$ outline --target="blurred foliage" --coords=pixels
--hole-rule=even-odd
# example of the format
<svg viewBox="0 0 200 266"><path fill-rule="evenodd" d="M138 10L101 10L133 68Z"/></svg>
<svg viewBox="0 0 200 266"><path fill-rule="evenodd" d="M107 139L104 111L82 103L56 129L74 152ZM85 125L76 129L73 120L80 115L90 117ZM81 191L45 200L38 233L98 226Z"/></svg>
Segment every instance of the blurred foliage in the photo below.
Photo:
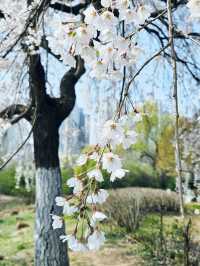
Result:
<svg viewBox="0 0 200 266"><path fill-rule="evenodd" d="M166 179L171 178L176 176L175 169L175 152L173 142L174 131L173 120L172 116L167 113L160 114L158 107L155 102L146 102L143 106L142 110L143 114L142 119L136 126L136 130L140 135L137 142L133 147L133 150L139 153L139 159L147 162L153 168L154 174L159 178L160 187L165 188L167 187Z"/></svg>
<svg viewBox="0 0 200 266"><path fill-rule="evenodd" d="M200 214L200 204L197 202L190 202L192 203L188 203L184 205L185 211L188 215L194 215L196 211L197 212Z"/></svg>
<svg viewBox="0 0 200 266"><path fill-rule="evenodd" d="M14 165L10 167L9 167L2 171L0 171L0 194L10 195L15 196L23 197L26 198L27 202L27 203L32 202L34 201L35 189L33 186L30 192L25 189L25 184L23 184L23 178L22 181L20 183L20 188L16 188L15 171L15 167ZM67 180L73 176L73 169L69 167L68 168L64 168L62 169L62 173L63 193L68 194L70 190L68 186L66 184Z"/></svg>
<svg viewBox="0 0 200 266"><path fill-rule="evenodd" d="M27 203L32 202L34 199L34 189L33 187L31 191L27 191L25 188L25 185L22 180L20 185L21 185L19 189L17 187L16 189L15 171L15 167L14 165L2 171L0 171L0 193L3 194L7 195L18 196L23 197L27 199Z"/></svg>
<svg viewBox="0 0 200 266"><path fill-rule="evenodd" d="M67 185L67 183L66 185L68 179L70 179L73 175L73 169L70 167L66 167L68 168L63 168L62 171L62 186L63 192L64 194L68 194L70 193L70 189Z"/></svg>
<svg viewBox="0 0 200 266"><path fill-rule="evenodd" d="M127 188L123 189L111 190L109 194L110 194L108 199L104 205L103 208L106 213L110 219L114 221L118 226L125 228L127 232L133 232L139 227L140 223L148 213L156 212L160 212L161 209L164 208L165 212L170 212L177 213L179 210L179 203L177 194L173 192L167 192L163 190L158 189L142 188Z"/></svg>

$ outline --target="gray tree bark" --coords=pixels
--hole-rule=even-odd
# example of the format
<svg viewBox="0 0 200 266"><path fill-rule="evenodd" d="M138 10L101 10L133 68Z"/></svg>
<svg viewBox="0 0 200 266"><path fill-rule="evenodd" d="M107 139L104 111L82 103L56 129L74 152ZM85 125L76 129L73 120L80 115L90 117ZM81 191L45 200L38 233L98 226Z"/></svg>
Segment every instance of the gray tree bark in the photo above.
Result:
<svg viewBox="0 0 200 266"><path fill-rule="evenodd" d="M61 180L61 176L59 167L46 169L44 168L38 168L36 174L36 209L35 232L35 266L67 266L69 265L67 253L67 247L59 238L59 236L65 233L64 227L61 229L57 229L53 230L52 225L51 213L58 214L61 210L55 204L55 197L61 194L61 187L62 185Z"/></svg>

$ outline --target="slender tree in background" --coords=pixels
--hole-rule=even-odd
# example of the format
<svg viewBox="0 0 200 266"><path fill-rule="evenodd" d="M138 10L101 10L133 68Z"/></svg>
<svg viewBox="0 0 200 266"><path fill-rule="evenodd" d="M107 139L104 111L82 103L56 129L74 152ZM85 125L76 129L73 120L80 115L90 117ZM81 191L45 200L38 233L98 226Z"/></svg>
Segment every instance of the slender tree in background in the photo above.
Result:
<svg viewBox="0 0 200 266"><path fill-rule="evenodd" d="M174 43L174 27L172 15L172 1L168 0L167 3L168 18L169 26L169 40L171 49L171 53L173 72L173 94L175 110L175 132L176 160L178 179L178 184L180 203L180 211L182 216L184 216L184 209L183 188L182 168L181 163L181 155L179 133L179 113L178 92L178 81L177 66L176 53Z"/></svg>
<svg viewBox="0 0 200 266"><path fill-rule="evenodd" d="M61 210L55 203L55 198L61 194L61 178L58 154L59 140L59 127L72 110L75 103L75 86L87 68L92 69L91 76L101 79L122 80L122 84L116 117L120 117L126 113L128 104L137 113L132 103L130 91L135 80L145 68L158 56L163 56L167 60L172 58L175 69L176 64L182 64L187 72L196 81L200 81L199 68L196 59L183 56L184 53L189 54L193 45L199 45L200 34L195 31L187 32L182 31L172 23L172 13L178 14L179 10L186 12L186 4L189 2L189 7L194 16L198 16L194 10L193 5L200 9L199 4L194 1L173 1L174 2L158 1L163 5L156 7L152 1L151 8L140 1L68 1L52 1L48 0L34 1L8 1L6 4L0 0L0 14L1 22L0 65L6 69L7 60L15 62L12 57L20 53L24 56L28 72L29 101L27 105L15 103L7 107L0 112L0 117L8 120L13 124L18 122L22 119L26 119L32 126L30 134L33 133L36 170L36 203L35 252L35 265L39 266L56 265L60 266L69 265L65 246L58 237L64 234L64 227L53 231L52 226L52 220L50 214L59 214ZM60 96L56 98L49 95L47 91L47 69L42 62L43 51L71 67L64 75L60 83ZM138 57L141 51L133 37L143 31L156 38L159 49L152 55L146 58L142 64ZM140 64L133 76L129 78L125 67L136 63L138 60ZM105 157L104 166L112 175L113 180L120 174L113 174L113 166L108 165ZM87 199L82 196L79 210L85 214ZM178 46L184 44L184 50L175 51L176 41ZM175 96L177 95L177 86L176 73L174 76ZM101 180L100 172L95 172L96 182ZM114 142L106 142L105 146L111 149ZM74 240L74 245L80 249L85 248ZM120 168L121 164L116 156L111 158L116 161ZM122 32L115 29L123 23ZM181 167L178 168L180 182ZM89 248L95 247L90 241ZM111 124L112 130L118 126ZM2 165L1 170L7 163L10 159ZM98 164L103 159L101 154ZM178 139L178 128L175 135ZM182 209L182 195L180 194L181 204ZM65 14L69 14L67 21ZM147 43L144 50L148 50ZM171 47L171 53L167 50ZM178 124L178 112L176 122ZM177 105L177 97L175 99Z"/></svg>

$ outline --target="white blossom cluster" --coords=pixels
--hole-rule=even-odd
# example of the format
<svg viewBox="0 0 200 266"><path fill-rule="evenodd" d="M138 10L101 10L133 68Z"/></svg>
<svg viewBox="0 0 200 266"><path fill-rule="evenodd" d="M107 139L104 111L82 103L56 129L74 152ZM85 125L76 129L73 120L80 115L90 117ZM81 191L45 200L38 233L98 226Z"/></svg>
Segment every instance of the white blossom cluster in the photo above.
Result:
<svg viewBox="0 0 200 266"><path fill-rule="evenodd" d="M200 1L198 0L189 0L187 4L187 5L189 9L191 14L191 18L198 19L200 19Z"/></svg>
<svg viewBox="0 0 200 266"><path fill-rule="evenodd" d="M33 45L33 39L30 28L28 26L28 22L33 15L34 17L34 13L37 8L37 7L41 1L39 0L34 0L30 6L27 6L27 0L15 0L9 1L9 5L6 0L5 2L4 0L0 0L0 10L4 16L4 19L0 19L0 34L1 38L0 49L0 53L4 52L10 49L17 41L21 36L21 38L22 39L23 32L27 37L29 34L30 38L31 45ZM26 31L27 28L27 33Z"/></svg>
<svg viewBox="0 0 200 266"><path fill-rule="evenodd" d="M61 197L56 197L56 205L63 207L63 217L52 215L53 223L52 225L54 229L60 228L63 226L64 216L72 216L76 219L77 223L75 227L74 232L65 236L61 236L61 241L68 241L69 248L75 251L98 250L105 240L104 232L100 231L99 223L103 221L107 218L105 214L99 211L100 205L106 201L108 197L108 192L100 187L104 179L102 171L106 171L109 174L111 182L124 177L127 171L122 166L122 161L118 154L115 153L116 149L119 145L125 149L127 149L136 142L136 134L134 130L135 123L141 119L141 114L136 114L132 115L124 115L117 121L110 120L106 122L102 130L102 137L100 142L90 151L81 155L76 162L77 167L80 167L87 170L78 174L68 180L67 184L73 191L73 195L68 196L67 198Z"/></svg>
<svg viewBox="0 0 200 266"><path fill-rule="evenodd" d="M100 4L104 7L97 11L92 4L83 12L84 16L84 21L80 21L80 16L76 16L71 14L66 17L64 22L61 16L57 15L54 15L54 20L51 19L48 23L54 29L56 24L57 31L49 31L47 37L50 47L55 54L60 55L64 63L74 67L76 63L74 56L79 54L84 59L87 65L91 69L90 76L100 79L104 79L121 80L122 76L122 67L134 64L142 52L142 50L136 45L134 41L127 37L120 36L119 26L121 22L125 23L125 26L131 24L136 28L146 20L151 15L151 8L146 5L141 5L136 8L132 6L131 1L127 0L117 0L107 1L102 0ZM117 10L119 14L117 17L114 13Z"/></svg>

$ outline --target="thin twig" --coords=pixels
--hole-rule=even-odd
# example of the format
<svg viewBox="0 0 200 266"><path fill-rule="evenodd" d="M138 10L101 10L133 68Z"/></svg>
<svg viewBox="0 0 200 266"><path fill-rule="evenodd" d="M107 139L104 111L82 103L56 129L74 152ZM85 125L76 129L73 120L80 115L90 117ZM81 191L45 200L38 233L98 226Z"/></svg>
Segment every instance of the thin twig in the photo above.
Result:
<svg viewBox="0 0 200 266"><path fill-rule="evenodd" d="M11 154L11 155L0 167L0 171L4 169L7 165L19 152L24 146L27 142L31 136L37 119L37 109L36 107L34 117L31 129L29 132L28 136L26 138L13 154Z"/></svg>
<svg viewBox="0 0 200 266"><path fill-rule="evenodd" d="M146 66L158 56L165 50L169 47L169 43L157 52L151 57L146 61L145 62L139 69L135 74L130 80L127 85L126 90L125 94L126 93L128 93L130 86L135 79Z"/></svg>
<svg viewBox="0 0 200 266"><path fill-rule="evenodd" d="M123 97L121 101L121 103L118 109L118 114L120 113L122 109L126 99L127 98L129 94L129 90L132 83L145 67L158 56L165 50L169 47L169 43L157 52L151 57L146 61L144 63L138 70L135 74L129 81L124 91L124 93Z"/></svg>
<svg viewBox="0 0 200 266"><path fill-rule="evenodd" d="M133 32L126 37L126 39L131 38L139 32L149 25L153 22L160 18L162 16L166 13L167 13L167 10L166 9L164 10L159 14L157 16L150 20L148 20L142 25L134 32Z"/></svg>
<svg viewBox="0 0 200 266"><path fill-rule="evenodd" d="M126 79L126 66L124 66L123 69L123 74L122 85L120 95L120 99L118 105L119 114L118 112L118 119L120 116L121 111L120 113L120 111L123 98L124 91L125 87ZM125 35L125 24L123 20L122 25L122 37L126 36Z"/></svg>
<svg viewBox="0 0 200 266"><path fill-rule="evenodd" d="M174 30L172 14L172 4L171 0L167 0L168 21L169 23L169 39L171 50L171 55L173 71L173 95L175 111L175 144L176 162L178 178L179 199L180 203L180 211L182 216L184 217L184 205L183 194L182 179L182 175L181 154L180 146L179 133L179 115L178 94L178 83L177 68L176 53L174 43Z"/></svg>
<svg viewBox="0 0 200 266"><path fill-rule="evenodd" d="M200 41L193 38L193 37L186 33L180 30L177 30L176 28L176 33L177 33L190 40L196 44L196 45L200 46Z"/></svg>

